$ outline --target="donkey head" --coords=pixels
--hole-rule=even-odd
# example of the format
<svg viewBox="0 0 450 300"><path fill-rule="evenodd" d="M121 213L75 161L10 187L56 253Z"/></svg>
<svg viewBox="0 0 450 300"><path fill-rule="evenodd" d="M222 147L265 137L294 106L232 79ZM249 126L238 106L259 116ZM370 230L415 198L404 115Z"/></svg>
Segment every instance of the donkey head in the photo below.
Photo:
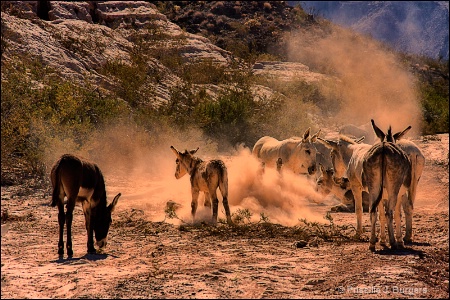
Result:
<svg viewBox="0 0 450 300"><path fill-rule="evenodd" d="M176 170L175 175L176 179L180 179L182 177L187 173L190 171L192 161L194 161L194 159L193 155L198 151L199 147L197 147L197 149L190 150L190 151L186 150L183 152L178 151L175 147L171 146L171 150L173 151L177 158L176 159Z"/></svg>
<svg viewBox="0 0 450 300"><path fill-rule="evenodd" d="M334 181L338 184L342 184L341 180L346 176L347 164L345 157L350 157L353 150L348 147L351 145L360 144L364 140L364 136L360 138L356 139L352 139L344 135L340 135L339 141L334 141L325 139L318 137L318 141L324 145L331 150L330 155L334 171Z"/></svg>
<svg viewBox="0 0 450 300"><path fill-rule="evenodd" d="M107 236L112 220L111 215L117 203L121 193L120 193L115 196L113 200L109 206L100 207L100 206L96 207L95 212L96 215L94 219L95 219L94 229L95 237L97 242L97 246L101 248L105 247L107 243ZM95 213L92 210L91 213Z"/></svg>
<svg viewBox="0 0 450 300"><path fill-rule="evenodd" d="M319 162L319 167L321 174L318 178L316 182L316 191L320 192L323 196L324 196L328 195L331 191L333 182L333 177L334 173L333 169L327 168L326 168L321 164Z"/></svg>
<svg viewBox="0 0 450 300"><path fill-rule="evenodd" d="M309 138L310 132L310 128L308 128L303 135L302 140L297 146L293 155L291 159L295 161L295 165L299 166L299 173L306 173L305 170L309 175L313 175L316 171L316 158L317 150L314 144L317 138L321 131L320 128L317 133L310 137Z"/></svg>

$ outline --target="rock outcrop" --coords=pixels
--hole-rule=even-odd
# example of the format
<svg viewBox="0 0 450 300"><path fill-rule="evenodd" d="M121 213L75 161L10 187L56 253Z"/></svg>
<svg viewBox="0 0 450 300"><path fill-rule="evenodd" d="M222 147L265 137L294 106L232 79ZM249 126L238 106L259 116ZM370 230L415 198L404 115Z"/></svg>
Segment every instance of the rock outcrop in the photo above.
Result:
<svg viewBox="0 0 450 300"><path fill-rule="evenodd" d="M67 79L82 83L86 78L108 91L115 85L112 79L101 72L102 66L111 61L131 62L130 54L136 48L135 39L140 35L147 40L145 45L149 47L157 47L148 40L150 32L164 34L164 47L171 51L176 50L186 62L210 61L227 67L233 59L232 54L213 44L208 38L186 32L170 21L156 9L155 5L144 1L88 1L84 2L56 1L8 1L2 3L2 36L6 46L2 50L2 59L9 59L14 55L26 55L55 70ZM148 58L148 68L162 75L156 83L149 79L145 84L151 87L153 99L148 99L150 105L156 105L167 102L170 98L170 91L172 87L180 84L182 80L155 58ZM290 76L302 77L307 81L319 80L323 75L310 72L307 66L298 63L260 62L254 68L255 73L270 76L277 76L288 81ZM267 97L273 94L270 89L260 86L254 86L255 97ZM221 90L221 87L209 87L196 86L208 90L211 95Z"/></svg>

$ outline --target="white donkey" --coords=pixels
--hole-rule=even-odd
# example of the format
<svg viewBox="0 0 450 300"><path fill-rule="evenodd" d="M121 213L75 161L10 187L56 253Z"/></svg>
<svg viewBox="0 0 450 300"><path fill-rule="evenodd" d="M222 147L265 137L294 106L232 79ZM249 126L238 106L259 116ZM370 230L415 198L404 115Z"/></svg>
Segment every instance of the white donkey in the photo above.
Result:
<svg viewBox="0 0 450 300"><path fill-rule="evenodd" d="M259 139L255 144L251 153L260 160L264 166L269 166L275 168L280 157L284 168L287 168L296 174L306 174L313 175L316 171L316 149L314 143L320 131L320 130L310 138L310 127L305 132L302 138L291 138L280 141L270 136L265 136Z"/></svg>
<svg viewBox="0 0 450 300"><path fill-rule="evenodd" d="M232 224L231 216L228 201L228 179L227 168L222 160L217 159L206 161L194 156L198 149L181 152L171 145L171 149L177 157L176 162L176 170L175 177L179 179L189 172L190 177L192 198L191 207L191 212L193 220L195 220L195 216L198 205L198 199L200 191L204 192L205 198L204 206L211 207L211 197L212 199L213 210L212 217L212 223L216 225L218 216L218 207L217 188L219 188L221 192L223 200L222 200L228 223Z"/></svg>
<svg viewBox="0 0 450 300"><path fill-rule="evenodd" d="M340 135L338 141L326 140L319 137L318 140L331 149L331 158L334 171L335 183L341 183L343 179L348 179L355 201L355 211L357 219L357 225L356 230L358 235L362 234L363 192L365 190L362 177L362 168L364 156L372 146L364 143L358 143L353 139L344 135Z"/></svg>

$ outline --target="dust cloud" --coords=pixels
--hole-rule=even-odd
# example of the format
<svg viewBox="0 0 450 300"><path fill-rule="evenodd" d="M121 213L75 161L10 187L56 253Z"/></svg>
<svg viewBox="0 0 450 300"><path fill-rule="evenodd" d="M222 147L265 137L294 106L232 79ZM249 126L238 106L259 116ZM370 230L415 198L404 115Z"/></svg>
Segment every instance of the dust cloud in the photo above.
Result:
<svg viewBox="0 0 450 300"><path fill-rule="evenodd" d="M190 182L188 174L179 180L175 178L175 157L170 148L171 144L180 150L200 148L196 155L205 160L216 158L223 159L228 169L230 207L232 214L247 209L252 215L252 221L258 222L263 214L272 222L290 226L297 224L303 218L312 221L324 221L324 216L318 213L317 207L326 203L322 196L317 192L311 179L290 173L286 168L280 174L273 168L266 167L265 173L261 173L259 162L251 154L251 149L242 146L238 147L231 153L223 153L212 140L208 140L198 129L179 131L161 126L155 126L154 130L147 131L136 125L117 125L108 128L104 128L93 134L90 141L80 150L62 141L60 150L54 147L48 152L48 160L55 161L62 151L81 155L97 163L105 176L109 200L118 192L123 193L118 205L125 210L142 210L152 221L191 222L190 207L191 199ZM379 127L385 131L390 124L394 132L402 130L411 124L415 133L420 132L420 111L412 77L403 68L394 55L372 40L341 29L334 29L330 34L298 33L289 46L291 60L301 62L320 72L334 75L333 80L323 83L322 90L341 102L341 110L328 121L338 125L351 123L357 125L366 124L373 118ZM203 206L203 194L201 193L196 217L197 221L210 220L212 212ZM180 204L177 213L178 219L167 220L165 211L167 200ZM225 219L221 196L219 192L219 218Z"/></svg>
<svg viewBox="0 0 450 300"><path fill-rule="evenodd" d="M336 100L336 104L341 106L340 111L327 121L338 126L349 124L359 125L366 124L373 118L377 124L384 132L391 125L394 132L401 131L411 124L412 128L410 134L419 135L421 130L421 110L413 76L405 68L394 53L378 42L366 37L331 24L331 29L329 33L309 31L299 32L290 37L288 49L290 60L300 62L305 64L315 71L334 75L332 79L323 83L321 87L322 92Z"/></svg>
<svg viewBox="0 0 450 300"><path fill-rule="evenodd" d="M232 214L239 214L239 210L248 210L252 215L250 221L258 222L263 214L270 222L290 226L298 224L302 218L311 221L325 222L324 216L314 211L314 207L325 204L322 196L316 191L312 180L283 169L280 175L275 168L266 167L265 172L261 174L260 163L251 154L251 149L242 145L227 153L219 152L215 143L207 140L196 130L188 130L181 132L173 131L169 129L156 135L138 128L123 125L105 128L93 135L92 140L82 149L67 149L67 146L53 151L51 155L55 161L62 151L79 155L97 163L104 174L109 202L118 192L122 193L118 206L122 210L130 211L141 210L152 221L164 221L175 224L191 223L191 192L189 175L175 179L175 156L170 149L171 144L179 150L200 148L195 155L205 160L220 158L225 162L228 172L228 198ZM211 221L212 210L204 206L204 194L200 194L195 222ZM179 207L176 212L178 218L168 218L165 211L168 200L177 203ZM218 189L219 209L219 218L226 220L220 191Z"/></svg>

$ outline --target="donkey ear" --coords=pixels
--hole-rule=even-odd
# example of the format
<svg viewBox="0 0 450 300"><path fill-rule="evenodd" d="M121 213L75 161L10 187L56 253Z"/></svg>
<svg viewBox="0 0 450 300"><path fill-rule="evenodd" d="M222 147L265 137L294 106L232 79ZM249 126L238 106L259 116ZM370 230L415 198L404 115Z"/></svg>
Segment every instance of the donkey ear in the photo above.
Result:
<svg viewBox="0 0 450 300"><path fill-rule="evenodd" d="M192 155L196 153L199 149L199 147L196 147L198 148L189 151L190 154Z"/></svg>
<svg viewBox="0 0 450 300"><path fill-rule="evenodd" d="M179 152L175 147L171 146L170 147L171 149L177 157L178 159L180 155Z"/></svg>
<svg viewBox="0 0 450 300"><path fill-rule="evenodd" d="M372 126L374 130L374 131L377 136L381 141L382 142L383 142L386 136L375 124L373 119L371 119Z"/></svg>
<svg viewBox="0 0 450 300"><path fill-rule="evenodd" d="M110 205L109 204L108 209L111 213L113 212L116 205L120 196L121 196L121 193L118 193L114 198Z"/></svg>
<svg viewBox="0 0 450 300"><path fill-rule="evenodd" d="M310 133L310 128L311 130L310 126L305 132L303 136L303 142L306 142L308 137Z"/></svg>
<svg viewBox="0 0 450 300"><path fill-rule="evenodd" d="M334 150L338 151L338 149L337 142L329 140L324 139L320 137L317 137L317 140L321 143L323 144L328 148L332 150Z"/></svg>
<svg viewBox="0 0 450 300"><path fill-rule="evenodd" d="M354 142L360 144L365 138L365 136L363 136L359 138L354 140Z"/></svg>
<svg viewBox="0 0 450 300"><path fill-rule="evenodd" d="M316 140L319 136L321 132L321 129L319 129L318 132L311 137L311 142L315 142Z"/></svg>
<svg viewBox="0 0 450 300"><path fill-rule="evenodd" d="M400 140L411 128L411 126L409 126L401 132L398 132L393 135L394 139L394 141Z"/></svg>

